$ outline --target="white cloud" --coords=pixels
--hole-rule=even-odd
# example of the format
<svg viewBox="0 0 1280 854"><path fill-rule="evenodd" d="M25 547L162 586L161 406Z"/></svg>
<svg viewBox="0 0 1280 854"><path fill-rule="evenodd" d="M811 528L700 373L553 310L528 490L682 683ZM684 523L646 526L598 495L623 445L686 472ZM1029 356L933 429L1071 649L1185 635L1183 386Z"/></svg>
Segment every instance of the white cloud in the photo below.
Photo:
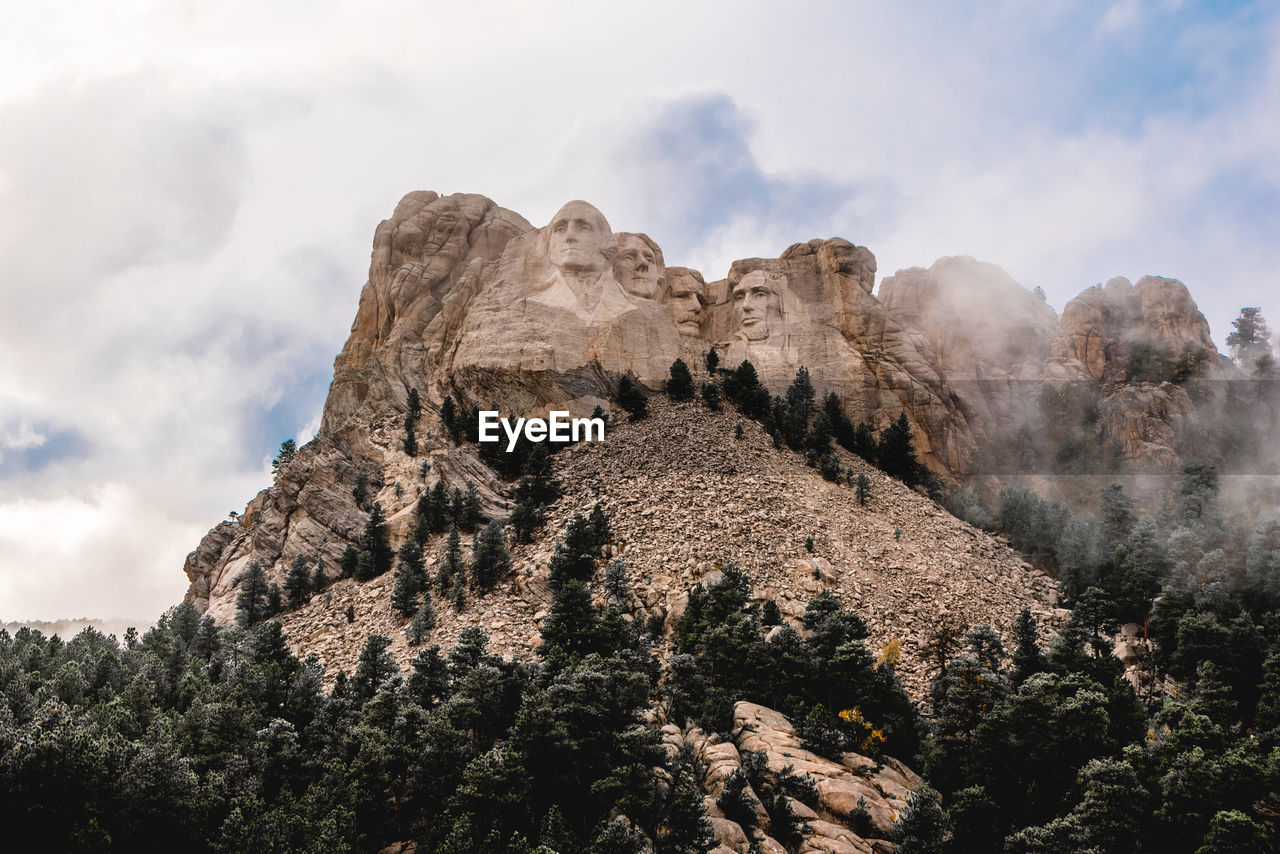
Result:
<svg viewBox="0 0 1280 854"><path fill-rule="evenodd" d="M1266 215L1280 186L1280 27L1266 10L1200 19L1167 3L942 5L814 3L783 11L766 3L663 3L617 12L596 5L351 3L1 2L7 23L0 39L0 445L0 616L152 615L182 593L181 561L203 532L267 482L260 463L286 438L312 435L329 369L354 313L374 227L409 189L482 192L540 224L568 197L596 200L617 229L644 230L671 248L667 259L722 276L733 257L775 254L795 240L840 234L874 249L883 274L959 252L1000 263L1027 285L1042 284L1059 307L1078 290L1114 275L1173 274L1189 282L1221 341L1238 306L1263 301L1280 259ZM663 129L700 147L661 146Z"/></svg>

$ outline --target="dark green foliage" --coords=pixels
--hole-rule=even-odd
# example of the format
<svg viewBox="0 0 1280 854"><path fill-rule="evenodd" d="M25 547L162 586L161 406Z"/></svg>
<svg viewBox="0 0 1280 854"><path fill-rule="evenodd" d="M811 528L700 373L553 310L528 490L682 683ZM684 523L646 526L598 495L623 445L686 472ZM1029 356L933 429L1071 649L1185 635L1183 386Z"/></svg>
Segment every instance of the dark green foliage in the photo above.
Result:
<svg viewBox="0 0 1280 854"><path fill-rule="evenodd" d="M286 439L281 445L277 455L272 462L272 470L273 474L278 474L280 469L295 458L297 451L296 442L292 439Z"/></svg>
<svg viewBox="0 0 1280 854"><path fill-rule="evenodd" d="M820 472L824 479L833 482L839 482L842 472L839 462L835 455L831 453L826 453L821 458L819 465Z"/></svg>
<svg viewBox="0 0 1280 854"><path fill-rule="evenodd" d="M447 540L444 553L438 569L436 582L441 596L450 596L456 576L464 569L464 563L459 532L456 527L452 527Z"/></svg>
<svg viewBox="0 0 1280 854"><path fill-rule="evenodd" d="M384 635L370 634L360 652L356 669L350 683L353 697L360 701L370 700L388 681L399 677L399 669L388 651L391 640Z"/></svg>
<svg viewBox="0 0 1280 854"><path fill-rule="evenodd" d="M471 575L473 584L483 593L487 593L497 582L505 577L511 570L511 559L502 525L496 521L488 524L476 537L473 549Z"/></svg>
<svg viewBox="0 0 1280 854"><path fill-rule="evenodd" d="M264 570L258 562L253 561L241 576L238 583L239 591L237 595L237 624L246 627L253 626L268 616L268 602L269 590Z"/></svg>
<svg viewBox="0 0 1280 854"><path fill-rule="evenodd" d="M934 854L942 850L948 834L946 818L941 806L938 792L926 784L917 789L912 795L907 808L893 827L891 839L897 846L897 854Z"/></svg>
<svg viewBox="0 0 1280 854"><path fill-rule="evenodd" d="M870 480L865 473L859 473L856 480L855 487L855 495L860 505L865 505L866 501L871 495L871 485Z"/></svg>
<svg viewBox="0 0 1280 854"><path fill-rule="evenodd" d="M391 595L391 607L405 617L412 617L418 610L418 596L425 586L425 573L421 549L413 538L409 538L400 553L400 557L395 574L395 580Z"/></svg>
<svg viewBox="0 0 1280 854"><path fill-rule="evenodd" d="M1205 836L1202 846L1196 850L1196 854L1254 854L1275 850L1265 828L1247 814L1239 810L1223 810L1214 815L1209 831Z"/></svg>
<svg viewBox="0 0 1280 854"><path fill-rule="evenodd" d="M530 454L524 474L518 483L514 495L515 501L531 508L541 508L554 502L560 495L560 485L554 474L552 463L544 443L539 443Z"/></svg>
<svg viewBox="0 0 1280 854"><path fill-rule="evenodd" d="M911 426L904 411L897 420L882 432L875 453L877 465L889 475L902 481L910 487L922 482L924 473L923 468L915 454Z"/></svg>
<svg viewBox="0 0 1280 854"><path fill-rule="evenodd" d="M588 522L590 526L596 547L599 549L612 542L613 536L609 520L601 505L598 501L593 507L588 517Z"/></svg>
<svg viewBox="0 0 1280 854"><path fill-rule="evenodd" d="M768 391L760 382L754 365L749 361L744 360L739 367L725 376L723 384L724 395L746 416L762 422L769 420L771 413L771 398Z"/></svg>
<svg viewBox="0 0 1280 854"><path fill-rule="evenodd" d="M625 610L630 596L630 592L625 563L620 560L613 560L607 568L604 584L605 591L610 604L621 611Z"/></svg>
<svg viewBox="0 0 1280 854"><path fill-rule="evenodd" d="M646 417L648 413L647 405L649 400L643 390L625 374L620 380L617 395L618 404L629 414L630 420L635 421Z"/></svg>
<svg viewBox="0 0 1280 854"><path fill-rule="evenodd" d="M288 609L295 609L301 607L307 600L312 590L312 579L305 555L298 554L292 562L285 579L284 590Z"/></svg>
<svg viewBox="0 0 1280 854"><path fill-rule="evenodd" d="M369 554L369 560L362 566L357 566L357 579L363 581L382 574L391 569L394 554L390 545L386 528L386 522L380 502L374 501L371 506L360 545L361 552Z"/></svg>
<svg viewBox="0 0 1280 854"><path fill-rule="evenodd" d="M352 490L352 496L357 507L362 511L366 509L366 503L368 499L369 483L368 474L361 472L357 474L355 484Z"/></svg>
<svg viewBox="0 0 1280 854"><path fill-rule="evenodd" d="M1037 624L1029 608L1024 607L1015 622L1013 628L1015 647L1012 657L1013 671L1012 677L1017 685L1030 676L1042 671L1045 667L1045 660L1039 646Z"/></svg>
<svg viewBox="0 0 1280 854"><path fill-rule="evenodd" d="M704 404L712 411L719 411L721 407L721 396L719 386L713 382L704 382L701 387L701 397Z"/></svg>
<svg viewBox="0 0 1280 854"><path fill-rule="evenodd" d="M321 592L330 584L326 571L324 558L322 554L317 560L315 568L311 580L311 593L317 593Z"/></svg>
<svg viewBox="0 0 1280 854"><path fill-rule="evenodd" d="M744 431L743 427L742 422L736 422L734 430L734 435L736 439L742 439L744 435Z"/></svg>
<svg viewBox="0 0 1280 854"><path fill-rule="evenodd" d="M878 445L872 427L865 422L859 422L854 431L852 445L849 450L871 463L877 464Z"/></svg>
<svg viewBox="0 0 1280 854"><path fill-rule="evenodd" d="M439 415L442 426L455 443L460 443L467 432L466 416L451 392L443 399Z"/></svg>
<svg viewBox="0 0 1280 854"><path fill-rule="evenodd" d="M666 385L666 391L671 400L682 401L692 399L694 392L693 379L688 367L683 360L677 359L672 363Z"/></svg>
<svg viewBox="0 0 1280 854"><path fill-rule="evenodd" d="M417 502L417 516L414 537L420 544L424 544L431 535L444 532L448 526L448 495L443 481L438 481L430 490L424 491Z"/></svg>
<svg viewBox="0 0 1280 854"><path fill-rule="evenodd" d="M357 570L359 561L359 552L354 546L348 545L344 550L340 560L340 565L341 573L343 578L349 578L354 576Z"/></svg>
<svg viewBox="0 0 1280 854"><path fill-rule="evenodd" d="M573 517L566 529L564 539L559 542L550 562L550 584L553 589L558 589L566 580L588 581L594 573L595 561L600 552L595 530L592 524L578 512Z"/></svg>
<svg viewBox="0 0 1280 854"><path fill-rule="evenodd" d="M811 553L814 551L815 545L813 537L810 535L805 538L804 545L806 551Z"/></svg>
<svg viewBox="0 0 1280 854"><path fill-rule="evenodd" d="M417 456L416 424L421 412L421 401L419 393L416 387L412 387L408 392L407 401L407 409L404 422L405 430L405 436L403 446L405 453L410 456Z"/></svg>
<svg viewBox="0 0 1280 854"><path fill-rule="evenodd" d="M761 622L763 626L770 627L781 624L782 620L780 609L775 599L768 599L763 603L761 614Z"/></svg>
<svg viewBox="0 0 1280 854"><path fill-rule="evenodd" d="M409 627L406 632L411 645L416 646L431 633L435 626L436 620L436 614L430 591L424 588L421 594L422 598L414 614Z"/></svg>
<svg viewBox="0 0 1280 854"><path fill-rule="evenodd" d="M746 774L740 766L725 780L722 792L715 803L727 819L735 822L748 832L756 823L756 800L752 795Z"/></svg>
<svg viewBox="0 0 1280 854"><path fill-rule="evenodd" d="M709 374L714 375L719 365L719 355L714 346L706 352L704 357L706 368Z"/></svg>
<svg viewBox="0 0 1280 854"><path fill-rule="evenodd" d="M514 536L516 542L531 542L534 534L543 524L544 519L541 508L518 502L514 506L508 520L512 528Z"/></svg>

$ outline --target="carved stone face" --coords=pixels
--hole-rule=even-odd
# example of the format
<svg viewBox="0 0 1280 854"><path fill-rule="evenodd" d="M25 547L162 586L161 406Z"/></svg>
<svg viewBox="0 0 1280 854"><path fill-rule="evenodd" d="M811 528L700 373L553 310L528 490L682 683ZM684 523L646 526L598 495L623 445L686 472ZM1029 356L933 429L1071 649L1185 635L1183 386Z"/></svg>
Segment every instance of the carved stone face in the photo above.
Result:
<svg viewBox="0 0 1280 854"><path fill-rule="evenodd" d="M605 268L607 259L604 251L612 235L609 225L602 214L593 206L583 201L570 201L556 213L548 227L550 231L548 249L549 261L562 271L583 272L599 272Z"/></svg>
<svg viewBox="0 0 1280 854"><path fill-rule="evenodd" d="M619 235L618 253L615 257L613 267L615 277L627 293L645 299L653 299L656 295L663 271L660 258L654 248L641 236L633 234Z"/></svg>
<svg viewBox="0 0 1280 854"><path fill-rule="evenodd" d="M779 291L779 283L762 271L754 271L744 276L732 289L732 299L741 332L748 341L757 341L767 339L772 331L770 324L773 317L780 317L781 295Z"/></svg>
<svg viewBox="0 0 1280 854"><path fill-rule="evenodd" d="M667 271L668 286L664 301L664 308L683 336L699 336L701 320L704 304L704 294L705 284L697 273L691 270Z"/></svg>

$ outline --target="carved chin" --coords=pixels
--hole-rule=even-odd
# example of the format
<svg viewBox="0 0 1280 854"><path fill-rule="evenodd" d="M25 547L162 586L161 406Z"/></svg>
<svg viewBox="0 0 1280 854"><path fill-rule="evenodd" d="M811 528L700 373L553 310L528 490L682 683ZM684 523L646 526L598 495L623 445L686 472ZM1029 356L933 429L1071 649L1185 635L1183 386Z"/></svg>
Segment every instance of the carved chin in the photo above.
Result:
<svg viewBox="0 0 1280 854"><path fill-rule="evenodd" d="M681 334L688 336L697 336L700 332L700 325L698 320L690 318L682 321L678 323L678 327Z"/></svg>
<svg viewBox="0 0 1280 854"><path fill-rule="evenodd" d="M752 341L762 340L769 337L769 330L767 324L760 320L751 320L749 321L744 321L742 327L742 333L747 340Z"/></svg>

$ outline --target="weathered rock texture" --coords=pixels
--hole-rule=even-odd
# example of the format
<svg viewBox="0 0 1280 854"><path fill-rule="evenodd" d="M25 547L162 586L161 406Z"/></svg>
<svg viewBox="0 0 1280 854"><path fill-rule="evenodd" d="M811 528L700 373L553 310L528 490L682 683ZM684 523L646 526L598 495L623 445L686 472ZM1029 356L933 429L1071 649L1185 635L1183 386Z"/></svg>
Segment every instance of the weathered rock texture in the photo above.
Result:
<svg viewBox="0 0 1280 854"><path fill-rule="evenodd" d="M358 539L367 518L351 494L360 479L387 513L394 546L412 530L416 497L440 480L452 489L475 483L486 515L502 519L511 507L510 488L467 447L446 438L437 413L445 397L519 416L563 407L582 415L607 402L625 373L656 390L676 357L697 369L713 344L728 367L750 358L771 390L780 394L801 365L809 367L819 394L835 390L851 416L880 428L906 413L922 457L940 476L958 478L983 444L1017 429L1043 382L1079 382L1097 404L1096 439L1117 438L1131 459L1172 467L1195 404L1177 382L1137 382L1128 374L1143 346L1223 372L1203 319L1180 282L1151 278L1090 289L1067 306L1062 318L994 266L956 257L889 277L874 296L876 264L871 251L838 238L794 244L776 258L737 260L720 280L668 263L657 243L642 233L614 232L604 215L586 202L570 202L541 229L481 196L412 192L375 233L370 269L349 339L337 359L320 432L235 521L216 526L186 559L190 598L223 622L234 618L236 581L254 560L278 583L295 556L323 557L333 577L344 549ZM905 642L903 671L918 692L925 676L912 647L943 610L1003 627L1024 604L1049 615L1055 591L999 542L960 523L929 502L850 458L844 463L871 476L876 497L864 508L748 425L744 441L730 442L735 416L660 407L659 418L614 430L602 445L572 449L559 456L567 496L553 511L547 539L516 551L520 570L499 596L442 621L436 633L446 645L462 624L481 621L504 652L527 651L546 601L546 559L568 514L597 499L615 516L621 553L634 573L637 612L671 615L689 583L713 573L716 560L736 560L749 570L760 594L777 597L793 618L809 595L826 585L868 618L881 643L899 635ZM388 622L383 579L362 587L343 581L327 597L286 618L295 643L349 668L363 635ZM404 452L406 400L414 387L424 399L414 457ZM817 542L813 556L798 550L807 534ZM348 599L360 618L344 628Z"/></svg>
<svg viewBox="0 0 1280 854"><path fill-rule="evenodd" d="M873 496L862 507L849 487L827 482L795 452L777 450L759 426L747 422L742 439L735 438L736 414L709 412L697 404L669 404L655 397L647 420L611 427L604 442L571 446L553 457L565 494L550 510L544 535L534 543L512 547L514 574L489 596L471 599L461 612L437 598L438 623L429 641L450 649L465 626L483 626L499 654L527 656L539 641L539 625L551 602L548 561L571 516L600 503L611 519L614 541L606 552L625 561L631 592L629 611L635 617L660 616L673 628L693 584L713 582L725 562L734 561L750 575L757 600L776 599L785 618L798 627L807 600L827 588L868 621L873 651L896 638L902 645L899 673L915 697L924 698L929 671L920 650L943 614L965 625L989 622L1005 633L1022 607L1032 607L1046 632L1060 625L1066 612L1056 610L1057 586L1000 541L954 518L931 501L852 456L842 454L842 464L871 478ZM332 676L340 666L351 672L366 634L375 630L395 639L391 651L404 666L414 654L403 634L409 623L390 608L391 573L368 583L342 580L298 610L283 615L285 633L298 651L318 654ZM399 503L387 504L398 521L426 483L416 471L406 474ZM439 564L445 537L439 534L427 546L428 572ZM592 585L603 603L603 568ZM387 485L381 493L390 503L395 488ZM347 622L348 606L354 609L355 622ZM409 533L408 520L395 530ZM815 551L804 548L811 535Z"/></svg>
<svg viewBox="0 0 1280 854"><path fill-rule="evenodd" d="M767 813L759 806L755 827L745 828L725 817L716 803L728 778L742 766L742 751L763 751L771 773L789 768L797 775L810 775L819 794L819 803L813 808L792 799L792 809L805 822L804 838L796 850L802 854L869 854L894 850L887 840L892 826L922 781L912 770L889 756L880 761L855 753L845 753L838 763L804 749L792 723L783 715L762 705L739 701L735 706L732 739L707 734L692 724L681 727L659 720L665 746L672 755L685 746L708 768L704 781L705 804L720 846L713 851L748 854L753 844L761 851L782 854L786 849L771 836ZM875 833L863 838L848 827L849 813L861 802L870 814ZM759 803L758 795L748 787L751 797Z"/></svg>

